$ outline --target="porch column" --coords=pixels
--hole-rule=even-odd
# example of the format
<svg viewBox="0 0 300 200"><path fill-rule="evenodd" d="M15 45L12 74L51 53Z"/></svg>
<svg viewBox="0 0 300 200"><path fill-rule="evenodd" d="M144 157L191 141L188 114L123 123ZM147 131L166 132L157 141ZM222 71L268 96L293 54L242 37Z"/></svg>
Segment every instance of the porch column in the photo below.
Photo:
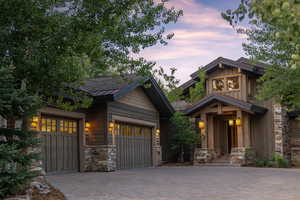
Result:
<svg viewBox="0 0 300 200"><path fill-rule="evenodd" d="M208 144L207 137L208 139L207 124L207 120L206 113L202 113L200 116L200 118L205 124L205 128L200 131L202 132L201 135L202 135L201 140L201 148L207 148Z"/></svg>
<svg viewBox="0 0 300 200"><path fill-rule="evenodd" d="M208 138L208 149L214 149L214 119L213 121L214 117L211 115L210 115L206 118L208 118L208 126L207 124L208 128L207 134Z"/></svg>
<svg viewBox="0 0 300 200"><path fill-rule="evenodd" d="M247 147L251 147L251 143L250 128L250 115L247 113L243 113L244 118L243 116L243 118L242 125L244 129L244 146Z"/></svg>
<svg viewBox="0 0 300 200"><path fill-rule="evenodd" d="M237 130L238 142L238 147L244 147L244 138L243 129L243 125L239 126L237 126ZM240 110L238 110L236 116L237 114L237 118L240 118L243 124L244 119L243 121L243 118L242 111Z"/></svg>

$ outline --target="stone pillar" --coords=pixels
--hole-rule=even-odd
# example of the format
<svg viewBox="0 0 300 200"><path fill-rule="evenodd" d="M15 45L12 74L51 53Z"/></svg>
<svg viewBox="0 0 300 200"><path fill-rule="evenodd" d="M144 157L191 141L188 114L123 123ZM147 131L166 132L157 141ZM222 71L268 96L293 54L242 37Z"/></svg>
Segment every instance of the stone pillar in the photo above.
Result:
<svg viewBox="0 0 300 200"><path fill-rule="evenodd" d="M199 165L210 162L215 157L215 153L214 150L205 148L196 148L194 153L194 157L193 164L195 165Z"/></svg>
<svg viewBox="0 0 300 200"><path fill-rule="evenodd" d="M84 161L84 167L83 171L88 172L106 172L115 171L116 169L116 146L114 145L100 145L96 146L88 146L84 147L84 158L83 163Z"/></svg>
<svg viewBox="0 0 300 200"><path fill-rule="evenodd" d="M276 103L274 104L273 105L273 131L275 139L275 153L277 153L285 157L287 157L288 151L288 143L287 124L288 120L287 119L287 113L285 108L281 106L281 104Z"/></svg>

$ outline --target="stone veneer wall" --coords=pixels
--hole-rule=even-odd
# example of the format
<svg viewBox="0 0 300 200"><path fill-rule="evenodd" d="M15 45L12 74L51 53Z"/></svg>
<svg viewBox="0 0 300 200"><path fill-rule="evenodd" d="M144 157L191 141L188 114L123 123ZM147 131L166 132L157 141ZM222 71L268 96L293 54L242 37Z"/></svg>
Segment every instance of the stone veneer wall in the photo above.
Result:
<svg viewBox="0 0 300 200"><path fill-rule="evenodd" d="M100 145L98 146L88 146L84 147L84 158L83 163L84 161L84 167L83 171L88 172L95 172L97 171L102 172L106 172L115 171L116 169L116 146L114 145Z"/></svg>
<svg viewBox="0 0 300 200"><path fill-rule="evenodd" d="M277 103L273 104L273 131L275 139L275 144L274 148L276 154L277 153L289 159L290 156L289 155L290 153L288 141L288 134L287 130L288 126L288 120L287 113L286 109L280 104Z"/></svg>
<svg viewBox="0 0 300 200"><path fill-rule="evenodd" d="M230 156L230 163L232 164L241 166L253 164L255 162L256 156L255 152L252 148L248 147L234 147L236 148L232 148Z"/></svg>
<svg viewBox="0 0 300 200"><path fill-rule="evenodd" d="M199 165L212 161L216 156L216 154L214 150L205 148L196 148L194 152L194 157L193 164L195 165Z"/></svg>

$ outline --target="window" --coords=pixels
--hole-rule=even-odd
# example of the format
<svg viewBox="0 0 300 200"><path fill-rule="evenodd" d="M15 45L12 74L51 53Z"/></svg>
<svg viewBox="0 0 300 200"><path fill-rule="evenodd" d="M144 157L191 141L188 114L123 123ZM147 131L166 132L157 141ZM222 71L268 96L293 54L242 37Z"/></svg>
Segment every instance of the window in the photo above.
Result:
<svg viewBox="0 0 300 200"><path fill-rule="evenodd" d="M56 126L57 128L56 120L52 119L50 119L42 118L42 125L41 130L44 132L56 132Z"/></svg>
<svg viewBox="0 0 300 200"><path fill-rule="evenodd" d="M237 76L233 77L228 77L227 80L227 89L230 91L234 90L238 90L239 88L239 77Z"/></svg>
<svg viewBox="0 0 300 200"><path fill-rule="evenodd" d="M70 133L68 134L77 133L77 125L76 121L66 120L59 120L60 122L60 126L59 128L60 132L65 133Z"/></svg>
<svg viewBox="0 0 300 200"><path fill-rule="evenodd" d="M41 129L42 132L56 132L74 134L72 133L77 133L77 122L73 120L62 120L47 118L42 118Z"/></svg>
<svg viewBox="0 0 300 200"><path fill-rule="evenodd" d="M230 76L232 77L217 78L212 80L212 87L213 91L217 92L230 91L239 90L240 88L239 80L239 76Z"/></svg>
<svg viewBox="0 0 300 200"><path fill-rule="evenodd" d="M225 86L224 81L224 79L222 78L218 79L214 79L212 80L213 90L216 91L223 91Z"/></svg>

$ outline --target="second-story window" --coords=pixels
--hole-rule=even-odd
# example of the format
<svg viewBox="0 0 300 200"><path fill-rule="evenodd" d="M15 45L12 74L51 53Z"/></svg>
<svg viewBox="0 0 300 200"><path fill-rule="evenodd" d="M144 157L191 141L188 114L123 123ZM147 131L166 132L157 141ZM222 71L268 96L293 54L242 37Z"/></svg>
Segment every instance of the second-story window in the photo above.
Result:
<svg viewBox="0 0 300 200"><path fill-rule="evenodd" d="M237 76L233 77L228 77L227 80L227 89L230 91L234 90L238 90L239 88L239 77Z"/></svg>
<svg viewBox="0 0 300 200"><path fill-rule="evenodd" d="M223 91L225 87L224 80L223 78L217 78L219 79L214 79L212 80L213 90L216 91L220 92Z"/></svg>
<svg viewBox="0 0 300 200"><path fill-rule="evenodd" d="M228 77L220 78L216 78L212 80L212 88L214 92L222 92L238 90L240 89L240 80L239 82L240 77L238 76L230 76Z"/></svg>

